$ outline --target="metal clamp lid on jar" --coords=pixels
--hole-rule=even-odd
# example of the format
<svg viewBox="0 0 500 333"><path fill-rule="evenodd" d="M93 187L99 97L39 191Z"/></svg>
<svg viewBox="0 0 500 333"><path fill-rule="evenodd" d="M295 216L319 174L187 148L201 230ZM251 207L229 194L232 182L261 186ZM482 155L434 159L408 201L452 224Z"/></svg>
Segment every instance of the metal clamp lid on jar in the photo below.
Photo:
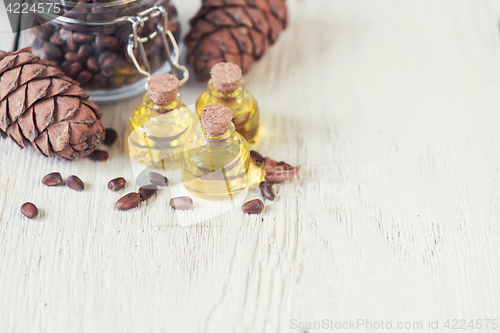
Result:
<svg viewBox="0 0 500 333"><path fill-rule="evenodd" d="M189 78L189 72L187 67L179 64L179 59L180 53L178 45L172 33L168 28L168 14L164 7L159 4L164 0L158 0L155 5L133 16L123 16L108 20L98 21L86 21L63 16L58 16L48 13L44 13L43 16L47 16L62 22L72 24L81 24L95 26L102 26L113 25L127 21L132 24L132 32L129 36L127 47L127 52L137 71L141 74L149 78L151 77L151 72L150 67L143 45L145 43L159 35L161 36L163 46L173 74L180 79L179 87L185 84ZM143 27L145 22L152 18L157 18L163 19L163 23L156 24L156 30L147 36L143 37L138 35L137 29ZM135 56L133 51L138 49L145 67L145 71L140 65ZM167 36L172 44L174 51L173 56L166 37ZM183 73L183 77L179 78L177 70L179 70ZM63 8L65 6L65 1L61 0Z"/></svg>
<svg viewBox="0 0 500 333"><path fill-rule="evenodd" d="M177 69L183 72L183 76L180 80L179 86L182 86L189 78L189 72L187 67L179 64L179 49L172 32L168 28L168 14L163 7L157 5L136 16L127 18L132 24L133 33L129 35L129 41L127 47L127 52L138 72L148 77L151 77L151 71L143 45L146 42L154 38L158 35L161 36L163 46L165 51L173 73L177 78L178 76ZM156 17L163 18L163 24L156 24L156 30L146 37L138 37L137 28L144 26L144 22L149 19L148 14L152 17ZM138 48L145 66L146 70L143 70L140 66L133 51ZM168 36L174 49L174 55L172 55L166 36Z"/></svg>

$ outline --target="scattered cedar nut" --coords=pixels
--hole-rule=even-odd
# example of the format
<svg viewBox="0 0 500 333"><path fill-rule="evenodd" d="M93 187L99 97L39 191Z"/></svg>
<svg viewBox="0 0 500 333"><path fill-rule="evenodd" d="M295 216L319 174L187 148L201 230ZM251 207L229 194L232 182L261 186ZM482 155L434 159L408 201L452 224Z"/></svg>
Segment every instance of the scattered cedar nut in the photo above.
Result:
<svg viewBox="0 0 500 333"><path fill-rule="evenodd" d="M282 161L281 162L277 162L269 157L265 157L262 162L263 168L263 174L264 172L266 182L271 183L277 183L285 181L292 178L297 175L300 170L301 166L294 167L287 163Z"/></svg>
<svg viewBox="0 0 500 333"><path fill-rule="evenodd" d="M124 196L118 200L115 204L115 209L120 210L128 210L136 207L140 204L141 198L141 196L137 193L133 192Z"/></svg>
<svg viewBox="0 0 500 333"><path fill-rule="evenodd" d="M264 157L262 161L262 163L265 171L266 168L276 167L277 162L274 160L268 157Z"/></svg>
<svg viewBox="0 0 500 333"><path fill-rule="evenodd" d="M108 183L108 189L115 192L119 191L125 187L126 185L126 181L124 178L120 177L112 180Z"/></svg>
<svg viewBox="0 0 500 333"><path fill-rule="evenodd" d="M88 157L94 161L101 162L105 161L109 159L109 154L107 151L96 149Z"/></svg>
<svg viewBox="0 0 500 333"><path fill-rule="evenodd" d="M275 166L280 167L286 170L290 170L294 168L294 167L289 164L285 162L282 161L275 164L277 165Z"/></svg>
<svg viewBox="0 0 500 333"><path fill-rule="evenodd" d="M275 168L271 168L265 171L265 178L266 182L271 183L277 183L285 181L290 179L296 176L300 170L301 166L296 166L298 167L292 167L288 169L282 168L284 167Z"/></svg>
<svg viewBox="0 0 500 333"><path fill-rule="evenodd" d="M33 203L29 202L25 202L21 207L21 213L26 217L30 219L31 219L37 216L38 214L38 210L36 206Z"/></svg>
<svg viewBox="0 0 500 333"><path fill-rule="evenodd" d="M275 197L275 194L273 188L271 184L265 181L259 184L259 187L264 198L265 198L271 201L274 201Z"/></svg>
<svg viewBox="0 0 500 333"><path fill-rule="evenodd" d="M255 166L260 166L262 163L264 159L262 155L257 152L253 150L251 150L250 153L250 157L252 164L257 165Z"/></svg>
<svg viewBox="0 0 500 333"><path fill-rule="evenodd" d="M66 186L76 191L83 191L84 189L84 183L76 176L72 175L66 179Z"/></svg>
<svg viewBox="0 0 500 333"><path fill-rule="evenodd" d="M138 192L140 196L143 201L146 201L156 194L158 190L158 188L156 185L152 184L144 186L143 186L139 188Z"/></svg>
<svg viewBox="0 0 500 333"><path fill-rule="evenodd" d="M159 186L167 186L168 184L168 179L162 175L156 172L150 172L149 175L149 180L150 180L152 184Z"/></svg>
<svg viewBox="0 0 500 333"><path fill-rule="evenodd" d="M113 128L106 128L105 131L105 137L103 141L104 144L108 145L112 145L117 139L118 134L117 133Z"/></svg>
<svg viewBox="0 0 500 333"><path fill-rule="evenodd" d="M63 184L63 180L61 174L58 172L54 172L47 175L42 178L42 184L46 185L47 186L57 186Z"/></svg>
<svg viewBox="0 0 500 333"><path fill-rule="evenodd" d="M243 204L242 209L243 212L249 214L259 214L263 211L264 207L264 204L262 200L258 199L254 199Z"/></svg>
<svg viewBox="0 0 500 333"><path fill-rule="evenodd" d="M189 197L185 196L181 196L181 197L172 198L169 203L170 206L174 209L184 210L188 210L192 208L193 206L193 200Z"/></svg>

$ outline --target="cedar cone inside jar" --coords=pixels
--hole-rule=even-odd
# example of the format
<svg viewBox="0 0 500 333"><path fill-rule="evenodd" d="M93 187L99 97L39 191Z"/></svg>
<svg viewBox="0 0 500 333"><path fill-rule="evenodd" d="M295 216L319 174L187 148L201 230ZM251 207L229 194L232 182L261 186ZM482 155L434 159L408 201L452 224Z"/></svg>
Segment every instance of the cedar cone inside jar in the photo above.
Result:
<svg viewBox="0 0 500 333"><path fill-rule="evenodd" d="M137 82L144 77L138 73L127 53L126 48L128 37L132 31L130 23L107 26L91 26L84 23L71 26L64 26L56 19L32 28L35 38L32 46L34 53L44 59L49 60L62 69L67 76L80 82L81 86L88 89L112 89ZM103 2L112 2L105 0L82 1L64 16L71 18L89 22L94 21L109 20L124 16L134 15L148 7L151 3L132 3L126 6L119 6L103 7ZM160 35L143 44L152 71L158 71L167 60ZM175 38L179 39L180 31L177 16L177 11L171 1L167 0L161 3L168 13L169 23L168 28L173 34ZM139 36L146 36L155 31L156 24L161 22L159 18L150 19L138 31ZM137 49L134 53L139 64L143 65L141 57Z"/></svg>

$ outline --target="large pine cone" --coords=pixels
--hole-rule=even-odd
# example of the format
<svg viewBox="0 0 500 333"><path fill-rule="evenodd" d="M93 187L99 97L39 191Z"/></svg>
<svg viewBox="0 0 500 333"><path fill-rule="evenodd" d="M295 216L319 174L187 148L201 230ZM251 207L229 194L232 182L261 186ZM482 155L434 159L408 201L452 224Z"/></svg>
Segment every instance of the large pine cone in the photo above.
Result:
<svg viewBox="0 0 500 333"><path fill-rule="evenodd" d="M287 24L287 9L285 0L203 0L202 8L190 22L192 28L185 40L188 48L188 62L201 81L206 81L210 79L210 70L213 65L222 61L235 63L241 67L244 74L248 72L255 61L259 60L270 46L276 41L281 31L285 29Z"/></svg>
<svg viewBox="0 0 500 333"><path fill-rule="evenodd" d="M12 53L0 51L0 133L4 139L7 135L22 148L30 145L41 154L48 157L55 155L66 160L70 160L89 155L104 138L104 128L99 120L102 114L98 106L88 99L89 95L77 83L47 61L33 55L29 47Z"/></svg>

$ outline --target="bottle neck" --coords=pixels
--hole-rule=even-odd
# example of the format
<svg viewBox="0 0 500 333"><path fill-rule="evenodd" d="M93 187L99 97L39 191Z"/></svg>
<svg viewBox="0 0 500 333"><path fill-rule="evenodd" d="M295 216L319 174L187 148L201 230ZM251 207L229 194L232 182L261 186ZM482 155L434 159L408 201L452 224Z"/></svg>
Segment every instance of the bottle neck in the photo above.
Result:
<svg viewBox="0 0 500 333"><path fill-rule="evenodd" d="M231 123L229 129L224 133L220 135L211 135L205 132L203 128L202 123L200 122L197 129L198 133L199 136L204 140L207 145L212 146L221 146L229 144L235 132L235 127L233 123Z"/></svg>
<svg viewBox="0 0 500 333"><path fill-rule="evenodd" d="M234 91L229 93L225 93L221 92L215 88L215 87L212 80L210 80L207 85L207 90L208 92L211 96L213 100L217 102L217 101L225 104L235 103L236 102L243 97L246 90L245 86L241 81L238 88Z"/></svg>
<svg viewBox="0 0 500 333"><path fill-rule="evenodd" d="M145 106L146 110L152 117L163 114L172 113L177 110L181 107L183 106L182 99L181 95L178 92L176 98L171 104L164 106L158 105L153 102L150 97L149 92L145 92L147 93L144 96L143 105Z"/></svg>

